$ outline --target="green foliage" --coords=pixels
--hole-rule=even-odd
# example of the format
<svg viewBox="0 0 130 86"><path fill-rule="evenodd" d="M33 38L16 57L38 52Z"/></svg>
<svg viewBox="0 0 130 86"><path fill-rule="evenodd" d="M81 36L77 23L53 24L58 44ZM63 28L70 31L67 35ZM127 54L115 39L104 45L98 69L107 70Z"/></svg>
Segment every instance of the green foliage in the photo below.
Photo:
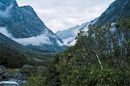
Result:
<svg viewBox="0 0 130 86"><path fill-rule="evenodd" d="M126 29L130 30L130 18L123 18L121 19L115 24L116 28L123 27L124 28L128 28Z"/></svg>
<svg viewBox="0 0 130 86"><path fill-rule="evenodd" d="M130 85L130 62L129 58L130 56L129 54L130 50L129 43L130 45L128 38L130 38L130 33L128 28L130 24L129 19L123 19L118 22L113 26L112 26L109 24L107 24L101 27L102 26L94 26L90 25L89 28L89 30L86 36L86 32L83 31L83 29L80 29L80 32L76 38L77 42L75 46L71 47L69 47L63 52L62 52L58 55L59 61L56 65L57 72L59 72L59 78L61 81L61 86L126 86ZM116 31L112 31L111 29L116 27ZM121 39L123 38L124 40Z"/></svg>
<svg viewBox="0 0 130 86"><path fill-rule="evenodd" d="M6 73L11 74L15 73L13 74L18 73L17 69L12 69L8 68L7 70L6 67L3 71Z"/></svg>
<svg viewBox="0 0 130 86"><path fill-rule="evenodd" d="M130 23L130 19L122 19L114 25L109 24L103 25L105 26L94 25L90 25L87 33L82 29L80 29L80 32L76 38L77 42L75 46L68 47L64 52L60 52L52 61L48 62L47 66L46 67L43 71L39 71L36 75L33 75L29 76L27 85L21 85L24 86L130 86L130 35L129 27ZM115 30L117 31L113 31L113 27Z"/></svg>
<svg viewBox="0 0 130 86"><path fill-rule="evenodd" d="M39 75L40 76L32 76L27 79L28 81L27 86L43 86L44 82L45 82L46 78L43 77Z"/></svg>
<svg viewBox="0 0 130 86"><path fill-rule="evenodd" d="M37 76L32 76L28 78L27 79L28 83L22 84L19 86L45 86L44 83L46 80L46 78L39 75Z"/></svg>
<svg viewBox="0 0 130 86"><path fill-rule="evenodd" d="M0 52L0 65L2 65L9 68L20 68L25 64L31 64L31 62L29 62L28 58L21 54L12 50L8 49L7 49L4 47ZM0 47L3 47L1 44Z"/></svg>
<svg viewBox="0 0 130 86"><path fill-rule="evenodd" d="M29 64L27 65L37 66L41 66L46 65L46 63L52 58L46 58L49 56L44 57L46 56L41 56L41 53L40 55L36 55L38 54L34 51L31 51L27 52L26 50L26 53L21 50L22 51L17 50L17 47L16 49L14 48L8 48L4 45L0 44L0 65L2 65L8 68L20 68L24 65ZM45 62L40 62L43 61Z"/></svg>
<svg viewBox="0 0 130 86"><path fill-rule="evenodd" d="M35 76L38 81L34 81L34 76L30 77L28 80L30 84L28 85L33 86L30 82L30 81L37 82L42 82L42 84L38 84L32 83L38 86L129 86L130 84L130 53L129 55L130 49L130 33L129 31L130 19L122 19L114 25L108 24L107 24L103 26L95 25L91 25L88 27L89 29L87 33L82 29L81 29L76 38L77 41L75 46L69 47L63 52L60 52L52 61L48 63L46 70L44 70L44 74L42 74L43 79L39 80L38 76ZM114 29L116 26L116 31L113 31L113 27Z"/></svg>
<svg viewBox="0 0 130 86"><path fill-rule="evenodd" d="M26 74L28 74L27 83L20 85L21 86L61 86L61 82L59 78L59 74L56 69L55 65L58 61L57 55L51 62L48 62L47 66L44 68L40 66L38 67L34 67L30 69L26 68L23 70L27 69Z"/></svg>

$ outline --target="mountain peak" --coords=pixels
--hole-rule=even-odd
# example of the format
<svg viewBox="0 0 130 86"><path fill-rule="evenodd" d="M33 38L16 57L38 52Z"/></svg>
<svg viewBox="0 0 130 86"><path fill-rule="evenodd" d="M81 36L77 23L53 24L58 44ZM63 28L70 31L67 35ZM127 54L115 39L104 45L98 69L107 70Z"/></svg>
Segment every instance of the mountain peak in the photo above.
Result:
<svg viewBox="0 0 130 86"><path fill-rule="evenodd" d="M65 49L65 45L61 46L63 44L62 40L47 27L38 16L31 6L25 6L19 7L17 4L16 0L0 0L0 27L3 27L8 30L5 32L11 34L12 37L8 37L10 38L25 46L33 47L34 49L34 47L39 49L42 50L44 49L49 50L57 51ZM0 29L0 32L2 32L3 29Z"/></svg>
<svg viewBox="0 0 130 86"><path fill-rule="evenodd" d="M17 0L0 0L0 7L5 6L10 6L8 5L13 4L14 6L18 6L17 2L15 1Z"/></svg>
<svg viewBox="0 0 130 86"><path fill-rule="evenodd" d="M25 8L31 10L29 9L33 10L33 8L29 5L25 6L21 6L20 8Z"/></svg>

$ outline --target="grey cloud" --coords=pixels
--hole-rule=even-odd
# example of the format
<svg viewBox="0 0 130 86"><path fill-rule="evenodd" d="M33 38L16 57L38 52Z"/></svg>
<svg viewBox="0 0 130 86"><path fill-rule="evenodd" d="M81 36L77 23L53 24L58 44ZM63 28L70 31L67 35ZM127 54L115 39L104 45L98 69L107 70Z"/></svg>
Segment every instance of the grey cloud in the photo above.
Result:
<svg viewBox="0 0 130 86"><path fill-rule="evenodd" d="M101 15L102 12L106 10L106 8L115 0L17 0L19 5L21 6L26 5L31 5L37 13L38 15L43 21L47 26L48 27L53 31L55 32L59 30L67 29L72 26L74 26L78 24L81 24L85 22L90 21L95 18Z"/></svg>

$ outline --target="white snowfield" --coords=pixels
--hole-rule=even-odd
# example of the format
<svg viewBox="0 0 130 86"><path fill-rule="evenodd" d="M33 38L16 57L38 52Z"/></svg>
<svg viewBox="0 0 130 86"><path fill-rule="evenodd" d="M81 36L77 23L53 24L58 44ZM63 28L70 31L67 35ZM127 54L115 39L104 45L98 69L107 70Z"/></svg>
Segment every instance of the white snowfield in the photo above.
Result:
<svg viewBox="0 0 130 86"><path fill-rule="evenodd" d="M20 85L16 82L12 81L1 81L0 84L0 86L18 86Z"/></svg>

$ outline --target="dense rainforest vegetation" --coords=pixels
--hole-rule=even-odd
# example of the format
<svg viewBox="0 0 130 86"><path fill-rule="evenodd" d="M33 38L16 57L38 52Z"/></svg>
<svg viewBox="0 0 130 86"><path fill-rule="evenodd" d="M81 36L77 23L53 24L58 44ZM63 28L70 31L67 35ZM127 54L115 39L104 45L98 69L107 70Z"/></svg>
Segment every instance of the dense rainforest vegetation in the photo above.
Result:
<svg viewBox="0 0 130 86"><path fill-rule="evenodd" d="M82 29L81 28L77 38L76 36L77 42L75 46L69 47L65 51L60 53L55 57L53 61L49 63L46 69L42 75L43 76L31 76L31 77L27 79L32 81L30 83L34 82L32 86L130 86L130 18L125 18L127 19L122 19L114 24L107 24L101 27L102 26L96 25L91 25L87 28L89 28L88 32L86 32ZM30 86L29 83L28 81L28 86Z"/></svg>
<svg viewBox="0 0 130 86"><path fill-rule="evenodd" d="M49 62L48 63L45 69L37 75L32 75L28 77L28 83L26 84L21 85L24 86L130 86L130 18L125 18L120 20L114 24L109 24L109 23L103 26L97 25L89 25L88 29L90 29L86 32L81 28L76 38L77 42L75 46L68 47L66 50L57 54L53 60Z"/></svg>

